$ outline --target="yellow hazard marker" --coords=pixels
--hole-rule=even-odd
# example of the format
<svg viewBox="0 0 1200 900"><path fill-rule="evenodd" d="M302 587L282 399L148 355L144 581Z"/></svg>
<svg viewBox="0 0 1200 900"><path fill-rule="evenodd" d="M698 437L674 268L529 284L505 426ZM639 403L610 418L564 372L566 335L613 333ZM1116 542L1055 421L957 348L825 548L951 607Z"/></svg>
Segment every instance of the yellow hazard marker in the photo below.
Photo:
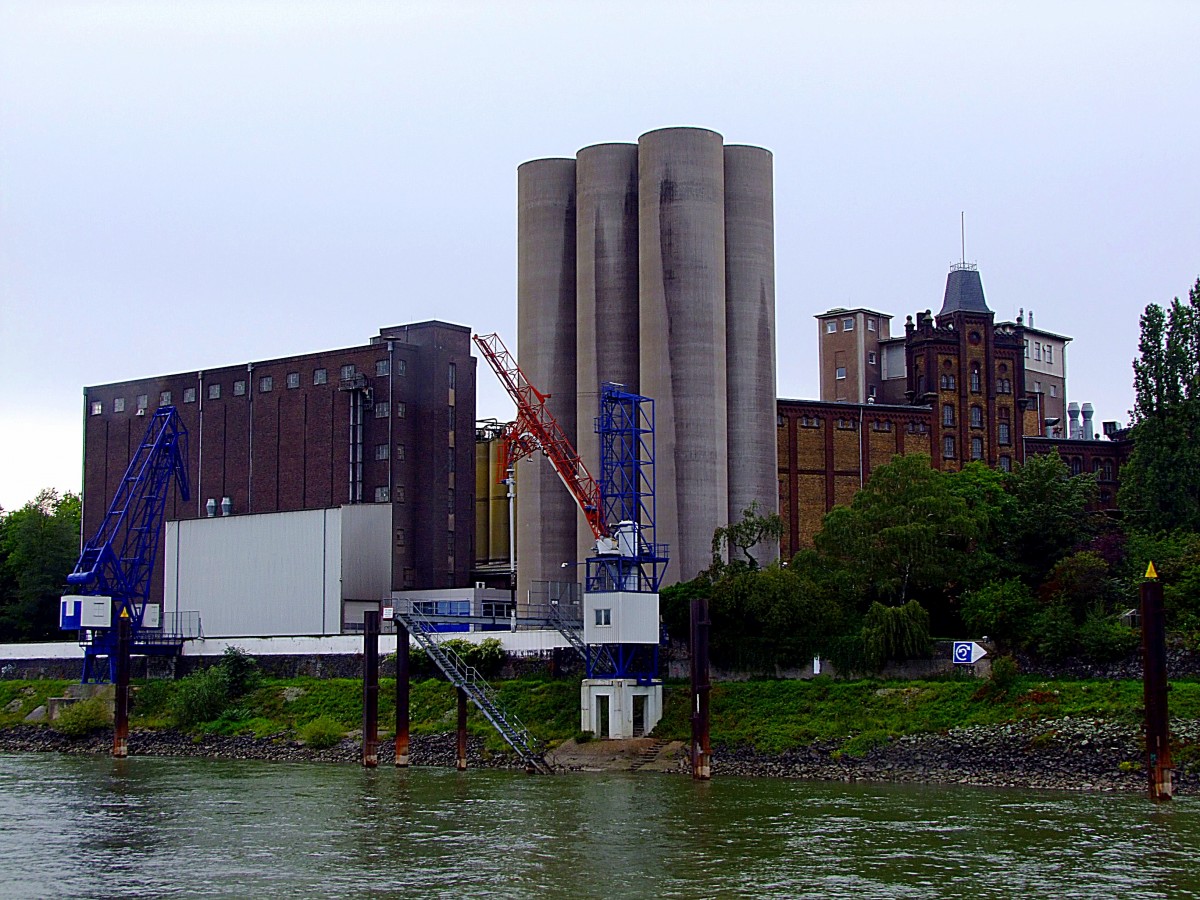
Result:
<svg viewBox="0 0 1200 900"><path fill-rule="evenodd" d="M1155 567L1152 561L1149 563L1144 577L1147 579L1157 579L1158 577Z"/></svg>
<svg viewBox="0 0 1200 900"><path fill-rule="evenodd" d="M122 608L120 615L121 618L129 618L129 613L127 608ZM1153 576L1147 575L1147 577L1157 577Z"/></svg>

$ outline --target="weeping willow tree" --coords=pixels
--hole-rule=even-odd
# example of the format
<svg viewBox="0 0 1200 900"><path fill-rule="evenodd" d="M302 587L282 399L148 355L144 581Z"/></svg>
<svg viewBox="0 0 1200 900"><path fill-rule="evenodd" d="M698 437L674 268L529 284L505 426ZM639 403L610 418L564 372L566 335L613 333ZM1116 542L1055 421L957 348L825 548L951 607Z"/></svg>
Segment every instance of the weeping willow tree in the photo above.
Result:
<svg viewBox="0 0 1200 900"><path fill-rule="evenodd" d="M876 601L886 607L902 607L912 599L935 605L955 589L968 566L969 555L982 530L981 518L951 487L950 476L931 468L929 457L915 454L894 458L892 462L877 469L849 506L835 509L827 515L821 532L815 538L816 549L827 558L838 560L853 573L861 610Z"/></svg>

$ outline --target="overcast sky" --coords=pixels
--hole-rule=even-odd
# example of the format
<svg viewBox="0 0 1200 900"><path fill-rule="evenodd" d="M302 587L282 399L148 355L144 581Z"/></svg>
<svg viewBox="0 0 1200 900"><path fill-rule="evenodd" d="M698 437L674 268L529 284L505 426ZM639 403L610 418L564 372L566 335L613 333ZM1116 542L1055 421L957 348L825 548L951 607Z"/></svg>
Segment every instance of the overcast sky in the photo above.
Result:
<svg viewBox="0 0 1200 900"><path fill-rule="evenodd" d="M1130 3L574 2L61 2L0 0L0 505L13 510L43 487L80 488L82 386L365 343L382 326L440 317L515 341L515 171L520 162L606 141L633 141L650 128L697 124L774 152L780 397L818 396L815 314L837 305L869 306L898 316L940 305L947 268L960 257L959 213L966 211L966 258L979 264L989 305L1002 320L1032 308L1038 327L1074 337L1067 354L1069 398L1095 404L1097 421L1127 417L1140 310L1186 292L1200 273L1200 53L1200 3ZM511 409L486 368L480 368L479 416L505 417Z"/></svg>

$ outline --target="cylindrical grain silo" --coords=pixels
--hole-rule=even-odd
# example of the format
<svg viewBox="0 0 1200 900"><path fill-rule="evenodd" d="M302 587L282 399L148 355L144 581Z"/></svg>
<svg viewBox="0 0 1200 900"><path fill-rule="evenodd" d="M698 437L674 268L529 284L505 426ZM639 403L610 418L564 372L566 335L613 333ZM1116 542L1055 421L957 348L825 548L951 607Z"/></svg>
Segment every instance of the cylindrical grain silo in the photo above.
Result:
<svg viewBox="0 0 1200 900"><path fill-rule="evenodd" d="M475 567L485 565L491 560L490 535L490 521L489 448L492 442L477 439L475 445Z"/></svg>
<svg viewBox="0 0 1200 900"><path fill-rule="evenodd" d="M728 489L724 197L724 159L721 135L696 128L672 128L648 132L639 139L639 179L640 391L656 403L657 541L670 543L671 562L665 582L691 578L710 564L712 531L728 522Z"/></svg>
<svg viewBox="0 0 1200 900"><path fill-rule="evenodd" d="M593 427L598 411L599 385L606 380L622 384L633 393L638 390L639 345L638 296L638 149L635 143L607 143L583 148L576 157L576 267L578 439L576 445L584 463L598 480L600 476L599 443ZM594 538L585 521L579 519L577 559L591 555Z"/></svg>
<svg viewBox="0 0 1200 900"><path fill-rule="evenodd" d="M507 564L509 560L509 535L508 485L501 481L508 475L500 469L501 461L502 439L497 439L489 442L489 531L489 561L495 564Z"/></svg>
<svg viewBox="0 0 1200 900"><path fill-rule="evenodd" d="M775 309L772 154L759 147L729 145L724 148L724 179L727 391L728 395L729 522L738 521L745 510L755 501L763 513L778 513L777 407L775 357ZM762 565L778 558L778 542L771 542L753 553Z"/></svg>
<svg viewBox="0 0 1200 900"><path fill-rule="evenodd" d="M574 159L541 159L524 163L518 170L518 327L517 361L532 384L551 397L547 405L571 441L576 440L575 165ZM518 604L526 603L531 582L564 580L561 564L576 559L576 509L574 501L544 457L539 454L519 463L521 495L517 522Z"/></svg>

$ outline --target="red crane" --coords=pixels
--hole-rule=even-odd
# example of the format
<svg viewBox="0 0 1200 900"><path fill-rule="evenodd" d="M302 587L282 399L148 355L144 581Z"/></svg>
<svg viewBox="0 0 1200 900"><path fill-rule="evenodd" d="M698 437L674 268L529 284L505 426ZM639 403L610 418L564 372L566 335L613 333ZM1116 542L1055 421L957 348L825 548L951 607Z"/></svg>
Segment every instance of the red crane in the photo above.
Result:
<svg viewBox="0 0 1200 900"><path fill-rule="evenodd" d="M472 338L517 407L517 419L505 427L501 471L506 471L509 466L538 450L545 454L582 511L597 541L609 538L609 530L603 518L603 508L599 486L584 464L570 441L546 406L550 394L544 394L531 384L497 334L476 335Z"/></svg>

